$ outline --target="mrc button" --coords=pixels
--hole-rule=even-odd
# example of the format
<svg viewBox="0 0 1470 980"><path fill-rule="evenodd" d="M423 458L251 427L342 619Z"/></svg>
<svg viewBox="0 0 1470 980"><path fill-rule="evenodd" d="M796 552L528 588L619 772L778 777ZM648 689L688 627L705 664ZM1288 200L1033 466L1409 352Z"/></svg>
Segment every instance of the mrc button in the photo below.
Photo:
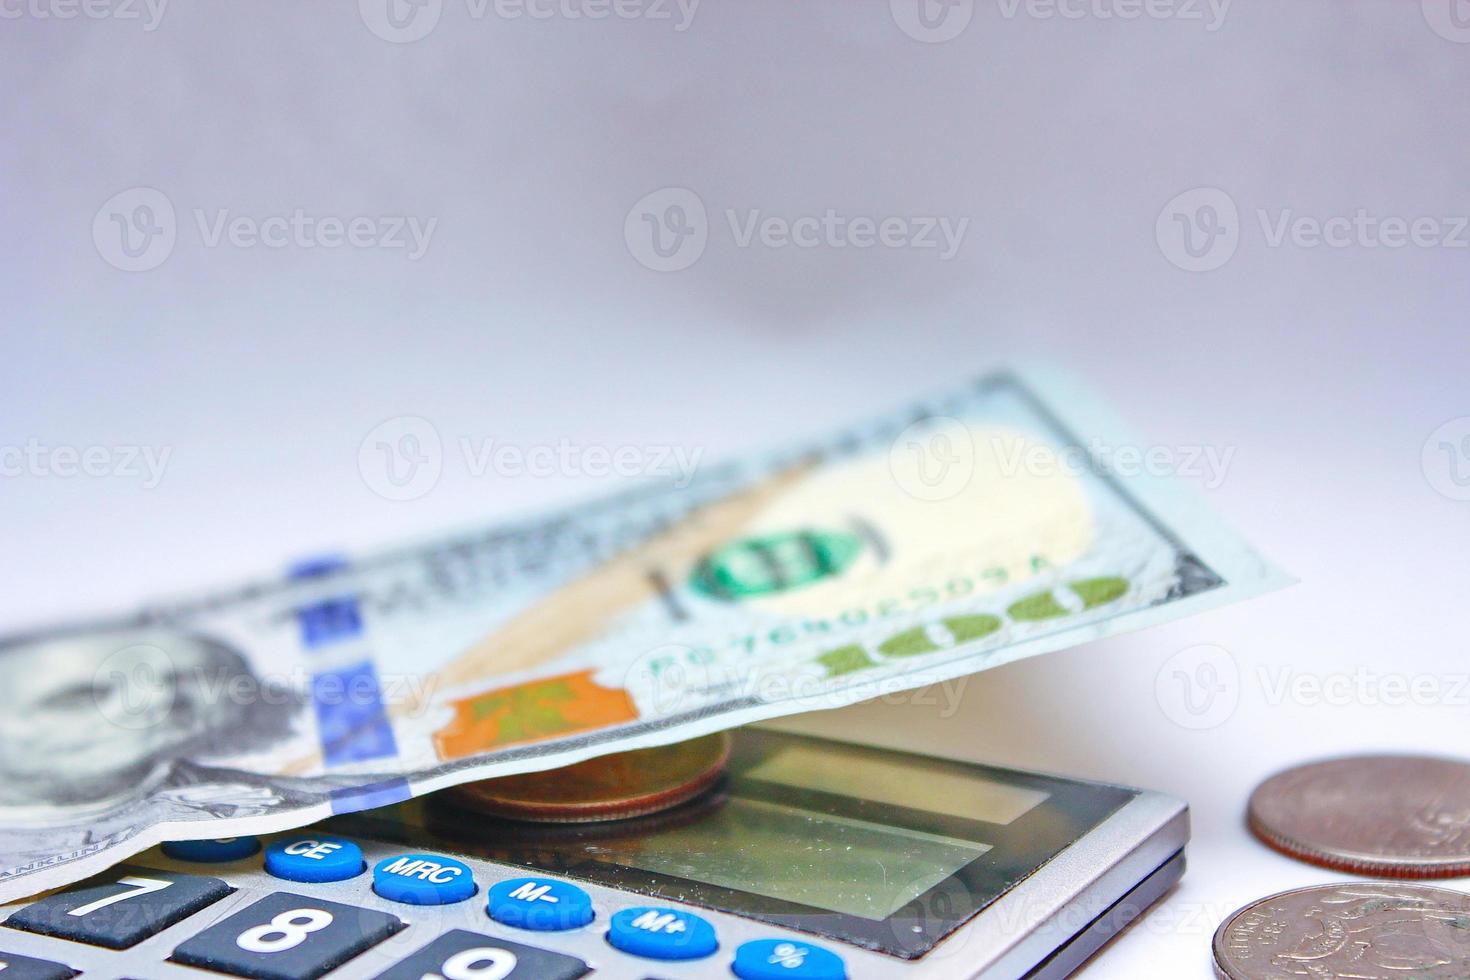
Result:
<svg viewBox="0 0 1470 980"><path fill-rule="evenodd" d="M581 888L559 880L530 877L521 877L500 882L489 889L487 911L491 918L503 924L536 931L556 931L582 927L594 919L591 897Z"/></svg>
<svg viewBox="0 0 1470 980"><path fill-rule="evenodd" d="M660 960L685 960L705 957L716 951L718 943L714 927L706 920L696 915L674 909L653 907L636 907L617 912L611 918L607 939L612 946L626 953Z"/></svg>
<svg viewBox="0 0 1470 980"><path fill-rule="evenodd" d="M266 849L264 864L265 870L275 877L293 881L318 883L345 880L356 876L364 870L364 859L360 847L353 842L339 838L314 835L301 835L275 840Z"/></svg>
<svg viewBox="0 0 1470 980"><path fill-rule="evenodd" d="M824 947L802 940L764 939L744 943L737 948L731 971L742 980L846 980L847 974L842 958Z"/></svg>
<svg viewBox="0 0 1470 980"><path fill-rule="evenodd" d="M414 905L440 905L462 901L475 895L476 887L471 869L463 863L447 857L428 854L406 854L380 860L373 868L373 890L380 896L389 900Z"/></svg>

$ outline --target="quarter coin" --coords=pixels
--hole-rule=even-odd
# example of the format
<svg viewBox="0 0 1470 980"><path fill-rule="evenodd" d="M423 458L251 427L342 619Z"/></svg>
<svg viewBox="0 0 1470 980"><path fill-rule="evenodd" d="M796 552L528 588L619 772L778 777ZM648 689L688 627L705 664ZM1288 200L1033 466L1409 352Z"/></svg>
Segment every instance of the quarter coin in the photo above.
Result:
<svg viewBox="0 0 1470 980"><path fill-rule="evenodd" d="M1297 889L1264 898L1233 913L1219 928L1213 938L1215 973L1220 980L1402 980L1461 980L1470 976L1470 894L1406 882L1358 882Z"/></svg>
<svg viewBox="0 0 1470 980"><path fill-rule="evenodd" d="M1248 805L1248 823L1254 833L1268 845L1293 857L1333 869L1398 878L1440 878L1470 874L1470 763L1435 757L1382 755L1332 759L1291 768L1268 779L1256 789Z"/></svg>

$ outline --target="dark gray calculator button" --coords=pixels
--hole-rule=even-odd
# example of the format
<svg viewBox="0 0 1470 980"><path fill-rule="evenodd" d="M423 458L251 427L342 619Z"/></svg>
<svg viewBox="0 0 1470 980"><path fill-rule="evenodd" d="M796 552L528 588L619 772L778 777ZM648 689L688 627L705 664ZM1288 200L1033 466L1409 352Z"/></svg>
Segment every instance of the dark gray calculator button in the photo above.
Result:
<svg viewBox="0 0 1470 980"><path fill-rule="evenodd" d="M232 888L218 878L123 865L15 911L5 922L6 926L70 940L116 949L128 948L231 893Z"/></svg>
<svg viewBox="0 0 1470 980"><path fill-rule="evenodd" d="M575 980L591 972L586 963L574 957L464 930L451 930L377 976L374 980L421 980L426 977L493 977L497 980Z"/></svg>
<svg viewBox="0 0 1470 980"><path fill-rule="evenodd" d="M394 915L291 893L274 893L231 915L177 946L171 959L180 963L257 980L314 980L404 927Z"/></svg>
<svg viewBox="0 0 1470 980"><path fill-rule="evenodd" d="M0 975L6 980L67 980L78 975L78 971L59 963L23 956L11 954L0 951Z"/></svg>

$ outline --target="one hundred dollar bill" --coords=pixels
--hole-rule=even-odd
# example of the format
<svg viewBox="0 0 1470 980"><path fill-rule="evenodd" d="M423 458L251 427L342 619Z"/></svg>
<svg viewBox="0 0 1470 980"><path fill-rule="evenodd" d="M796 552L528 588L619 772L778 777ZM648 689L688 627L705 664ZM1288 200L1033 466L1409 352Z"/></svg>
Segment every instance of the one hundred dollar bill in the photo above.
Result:
<svg viewBox="0 0 1470 980"><path fill-rule="evenodd" d="M158 842L272 832L487 777L562 766L599 754L671 742L755 721L892 694L1153 623L1280 585L1287 580L1158 471L1157 454L1126 436L1102 406L1051 376L1000 372L767 456L701 469L685 487L642 486L591 504L363 556L318 560L233 590L151 605L128 619L32 632L0 640L0 902L74 881Z"/></svg>

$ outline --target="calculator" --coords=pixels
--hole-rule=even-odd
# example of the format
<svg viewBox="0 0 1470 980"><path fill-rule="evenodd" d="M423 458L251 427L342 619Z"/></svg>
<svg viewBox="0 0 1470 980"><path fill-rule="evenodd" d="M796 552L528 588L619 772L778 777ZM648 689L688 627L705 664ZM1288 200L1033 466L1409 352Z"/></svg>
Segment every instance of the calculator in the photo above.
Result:
<svg viewBox="0 0 1470 980"><path fill-rule="evenodd" d="M670 810L619 821L546 824L495 819L476 812L450 794L435 794L274 836L166 844L72 887L0 909L0 979L61 980L75 976L164 980L240 977L261 980L573 980L586 976L616 980L962 980L1052 980L1066 976L1170 887L1183 872L1189 820L1185 803L1158 793L751 728L736 731L727 773L705 793Z"/></svg>

